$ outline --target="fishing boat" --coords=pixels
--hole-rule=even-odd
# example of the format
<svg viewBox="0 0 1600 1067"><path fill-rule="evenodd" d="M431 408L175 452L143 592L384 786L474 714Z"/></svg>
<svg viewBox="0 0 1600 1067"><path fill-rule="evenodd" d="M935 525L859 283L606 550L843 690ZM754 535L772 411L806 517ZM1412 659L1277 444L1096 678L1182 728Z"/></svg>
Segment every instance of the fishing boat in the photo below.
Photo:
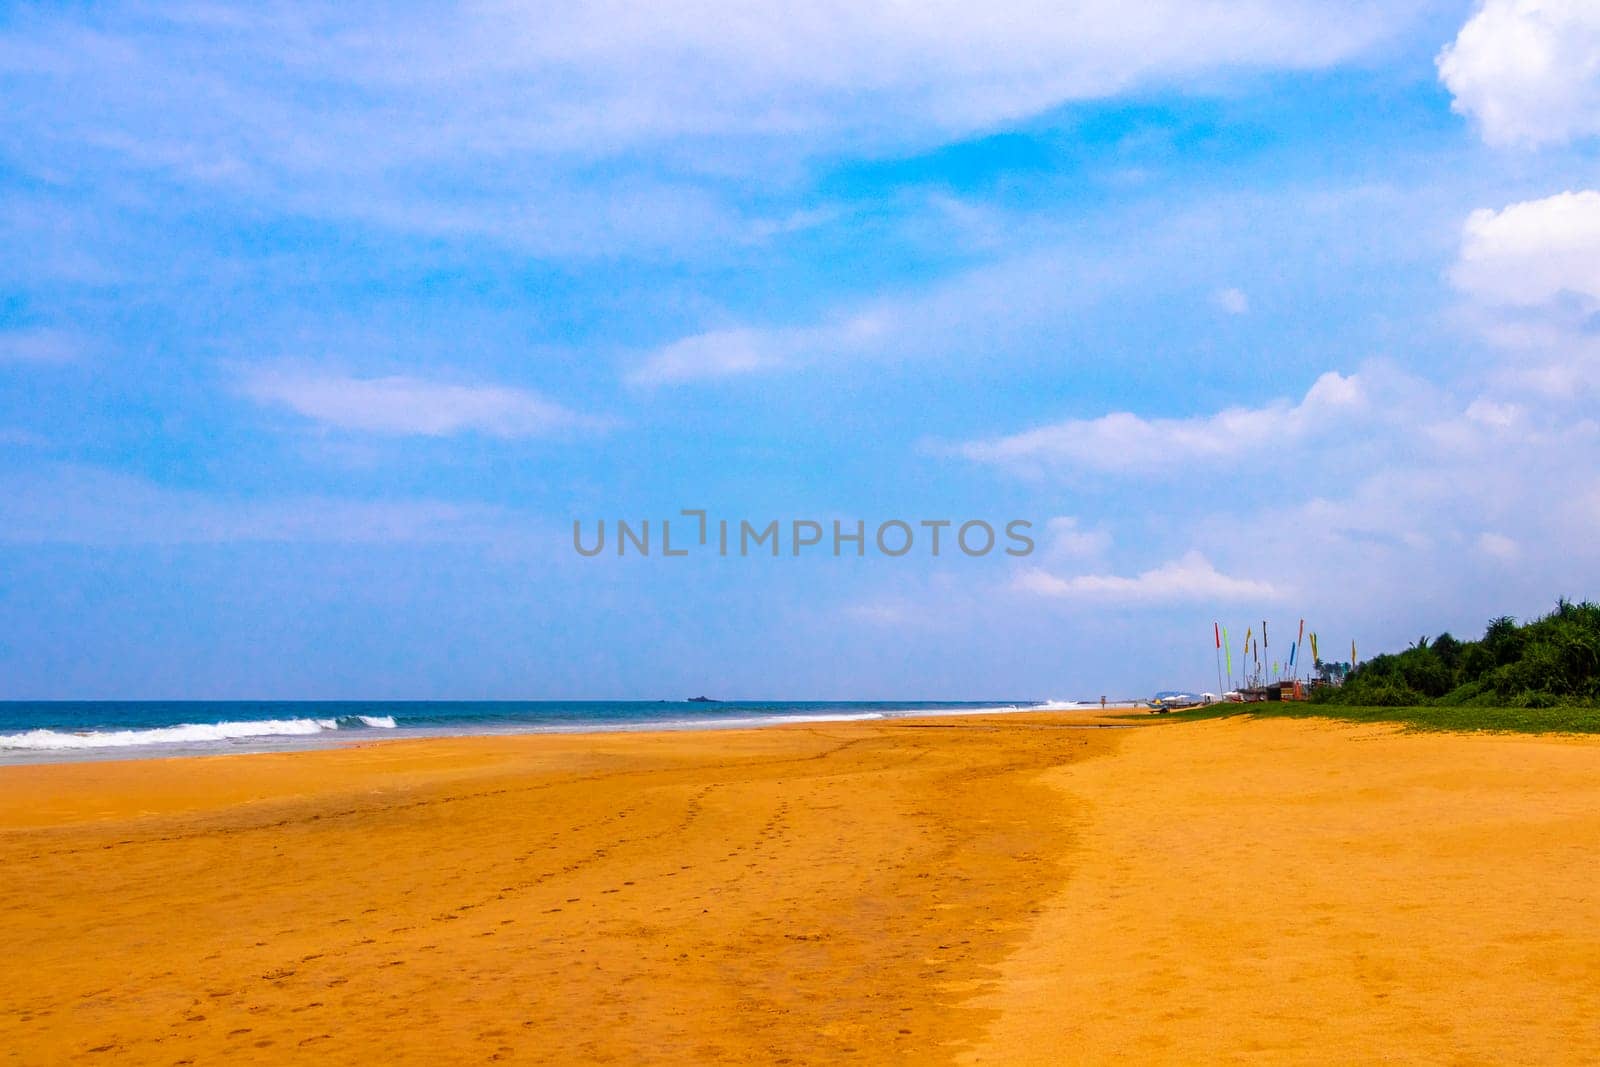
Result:
<svg viewBox="0 0 1600 1067"><path fill-rule="evenodd" d="M1165 692L1158 695L1146 703L1146 707L1154 714L1165 714L1175 711L1180 711L1195 707L1203 706L1210 701L1187 693Z"/></svg>

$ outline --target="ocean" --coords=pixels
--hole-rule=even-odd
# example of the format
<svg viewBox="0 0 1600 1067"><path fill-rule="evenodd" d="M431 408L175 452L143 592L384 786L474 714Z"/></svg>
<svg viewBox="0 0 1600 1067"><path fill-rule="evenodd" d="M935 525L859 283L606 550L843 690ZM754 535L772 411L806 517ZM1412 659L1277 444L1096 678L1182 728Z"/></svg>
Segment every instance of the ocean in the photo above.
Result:
<svg viewBox="0 0 1600 1067"><path fill-rule="evenodd" d="M1062 710L1087 705L1054 701L902 702L636 702L572 701L496 702L295 701L291 702L99 701L91 702L0 702L0 764L284 750L384 738L554 732L582 732L757 727L782 723L866 720L925 715L991 713L1027 710Z"/></svg>

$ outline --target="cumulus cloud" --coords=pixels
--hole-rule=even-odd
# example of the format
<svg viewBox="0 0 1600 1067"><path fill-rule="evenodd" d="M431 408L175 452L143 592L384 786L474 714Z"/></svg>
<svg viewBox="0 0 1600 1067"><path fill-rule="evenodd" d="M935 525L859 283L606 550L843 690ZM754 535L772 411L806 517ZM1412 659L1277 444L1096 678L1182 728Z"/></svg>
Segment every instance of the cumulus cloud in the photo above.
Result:
<svg viewBox="0 0 1600 1067"><path fill-rule="evenodd" d="M1600 191L1565 192L1543 199L1512 204L1498 211L1483 208L1471 214L1464 225L1460 249L1450 276L1457 288L1489 304L1525 307L1548 304L1563 298L1577 298L1590 304L1600 301Z"/></svg>
<svg viewBox="0 0 1600 1067"><path fill-rule="evenodd" d="M1073 419L1003 437L969 442L955 447L958 454L970 460L1023 471L1057 471L1160 472L1247 454L1264 447L1281 448L1334 428L1348 428L1349 420L1367 409L1369 401L1360 376L1328 372L1319 377L1299 403L1280 401L1259 408L1232 408L1210 415L1181 418L1150 418L1122 411L1091 419Z"/></svg>
<svg viewBox="0 0 1600 1067"><path fill-rule="evenodd" d="M1453 109L1476 120L1486 142L1495 145L1537 145L1563 142L1600 133L1600 7L1591 0L1487 0L1436 59L1440 78L1454 96Z"/></svg>
<svg viewBox="0 0 1600 1067"><path fill-rule="evenodd" d="M472 431L506 439L602 427L602 420L576 413L528 390L504 386L455 384L403 376L365 378L259 369L248 374L242 384L244 393L259 402L285 407L306 418L335 429L384 435L443 437Z"/></svg>
<svg viewBox="0 0 1600 1067"><path fill-rule="evenodd" d="M1475 210L1463 226L1460 248L1448 275L1456 287L1471 299L1470 316L1485 338L1505 356L1493 376L1508 389L1530 391L1557 402L1592 395L1600 386L1600 331L1596 330L1600 308L1600 191L1582 190L1514 204L1499 210Z"/></svg>
<svg viewBox="0 0 1600 1067"><path fill-rule="evenodd" d="M1062 577L1041 569L1023 570L1014 578L1013 585L1019 591L1043 597L1062 599L1145 603L1149 602L1271 600L1279 598L1283 593L1268 581L1224 575L1199 551L1190 551L1180 558L1131 576L1108 574L1090 574Z"/></svg>

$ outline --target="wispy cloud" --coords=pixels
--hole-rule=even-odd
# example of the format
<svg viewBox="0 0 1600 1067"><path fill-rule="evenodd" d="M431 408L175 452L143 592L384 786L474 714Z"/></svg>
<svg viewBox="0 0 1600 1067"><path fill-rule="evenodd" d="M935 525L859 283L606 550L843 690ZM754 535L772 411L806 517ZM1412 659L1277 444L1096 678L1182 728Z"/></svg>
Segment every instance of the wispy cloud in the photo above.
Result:
<svg viewBox="0 0 1600 1067"><path fill-rule="evenodd" d="M1022 592L1048 598L1105 602L1137 603L1195 601L1262 601L1278 599L1283 593L1268 581L1225 575L1198 551L1191 551L1180 558L1131 576L1097 573L1063 577L1041 569L1025 569L1014 578L1013 587Z"/></svg>
<svg viewBox="0 0 1600 1067"><path fill-rule="evenodd" d="M1319 377L1299 403L1280 401L1258 408L1232 408L1210 415L1181 418L1146 417L1124 412L1088 419L1072 419L1011 435L957 445L952 451L966 459L1024 472L1074 471L1162 472L1250 454L1264 447L1298 443L1319 432L1348 427L1348 420L1364 411L1370 403L1360 376L1328 372Z"/></svg>
<svg viewBox="0 0 1600 1067"><path fill-rule="evenodd" d="M779 372L804 367L842 367L868 359L886 363L930 359L979 348L992 352L1032 341L1037 333L1134 282L1189 225L1186 218L1134 250L1096 248L1093 254L1075 245L1051 244L1039 248L1037 226L1014 220L1013 242L1024 249L923 286L856 299L802 324L720 327L680 338L648 353L625 377L633 385L658 385Z"/></svg>
<svg viewBox="0 0 1600 1067"><path fill-rule="evenodd" d="M525 5L495 1L455 9L447 19L427 7L362 3L240 7L223 16L213 4L99 4L91 16L72 8L39 8L8 22L0 37L0 56L27 107L11 116L13 161L46 173L70 146L84 153L79 173L139 171L185 186L234 190L267 210L362 219L419 232L469 232L571 251L644 239L654 247L681 246L695 230L715 227L705 174L785 170L823 154L915 150L1018 121L1063 104L1238 70L1319 69L1356 57L1413 25L1426 0L1352 4L1330 0L1220 0L1207 4L1154 0L1133 11L1111 0L1008 0L997 5L864 3L820 7L775 3ZM596 159L625 161L620 173L596 174Z"/></svg>
<svg viewBox="0 0 1600 1067"><path fill-rule="evenodd" d="M1047 520L1043 546L1044 556L1058 558L1082 558L1098 556L1111 546L1110 533L1103 529L1085 528L1078 518L1071 516L1058 516Z"/></svg>
<svg viewBox="0 0 1600 1067"><path fill-rule="evenodd" d="M734 328L710 331L686 337L657 349L625 376L628 384L639 386L663 385L738 376L790 367L833 357L857 355L885 337L889 319L883 314L861 313L835 324L787 329Z"/></svg>
<svg viewBox="0 0 1600 1067"><path fill-rule="evenodd" d="M442 437L471 432L507 439L604 428L604 420L572 411L529 390L498 385L458 384L401 376L361 378L256 368L247 374L241 386L246 394L261 403L285 407L308 419L334 429L383 435Z"/></svg>

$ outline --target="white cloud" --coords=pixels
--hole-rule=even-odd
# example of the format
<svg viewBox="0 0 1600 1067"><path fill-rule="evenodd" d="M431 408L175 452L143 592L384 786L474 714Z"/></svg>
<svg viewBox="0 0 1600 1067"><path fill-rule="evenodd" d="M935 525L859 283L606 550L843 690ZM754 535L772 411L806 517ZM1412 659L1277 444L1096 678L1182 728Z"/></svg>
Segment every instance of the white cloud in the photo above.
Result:
<svg viewBox="0 0 1600 1067"><path fill-rule="evenodd" d="M1478 121L1484 140L1493 145L1535 145L1563 142L1600 133L1600 6L1592 0L1487 0L1436 60L1440 79L1455 96L1453 109Z"/></svg>
<svg viewBox="0 0 1600 1067"><path fill-rule="evenodd" d="M1219 308L1231 315L1242 315L1248 313L1250 306L1247 294L1239 288L1224 288L1215 293L1213 299Z"/></svg>
<svg viewBox="0 0 1600 1067"><path fill-rule="evenodd" d="M1134 8L1111 0L1005 0L982 6L951 0L800 4L757 2L530 4L492 0L441 11L356 2L249 6L104 4L88 16L73 8L40 9L0 30L0 58L16 108L7 142L24 168L92 175L106 163L248 195L256 207L354 218L432 233L466 231L571 251L642 240L680 250L693 232L716 230L716 196L697 196L707 174L790 173L807 157L913 151L1012 123L1063 104L1149 86L1188 83L1237 69L1319 69L1356 57L1415 22L1428 0L1211 0L1151 0ZM595 159L625 159L619 170L599 174Z"/></svg>
<svg viewBox="0 0 1600 1067"><path fill-rule="evenodd" d="M1582 190L1509 205L1498 211L1484 209L1473 212L1464 225L1458 255L1449 272L1454 285L1473 300L1467 311L1471 321L1503 357L1492 377L1506 389L1536 393L1548 402L1570 402L1600 392L1600 332L1595 331L1600 307L1600 191Z"/></svg>
<svg viewBox="0 0 1600 1067"><path fill-rule="evenodd" d="M1043 546L1045 555L1050 557L1077 558L1098 556L1111 546L1111 538L1109 533L1101 529L1086 529L1075 516L1058 516L1047 520Z"/></svg>
<svg viewBox="0 0 1600 1067"><path fill-rule="evenodd" d="M1237 0L1195 5L1176 0L1154 0L1134 10L1110 0L1071 0L1067 3L1009 0L979 8L954 0L907 5L883 1L802 6L715 1L686 10L680 3L643 8L618 2L549 9L488 8L512 27L528 28L506 60L592 72L584 82L617 111L640 120L709 122L812 132L819 127L878 124L888 117L960 132L1026 116L1067 100L1107 95L1141 83L1231 66L1321 67L1358 53L1406 22L1419 5L1406 3L1347 5L1301 0L1277 3ZM606 83L627 70L627 84Z"/></svg>
<svg viewBox="0 0 1600 1067"><path fill-rule="evenodd" d="M1023 570L1012 583L1019 591L1043 597L1104 602L1139 603L1189 601L1273 600L1282 596L1282 592L1269 582L1223 574L1202 554L1193 550L1180 558L1130 577L1111 574L1087 574L1064 578L1040 569Z"/></svg>
<svg viewBox="0 0 1600 1067"><path fill-rule="evenodd" d="M1450 277L1457 287L1488 304L1529 307L1575 297L1592 304L1600 300L1600 191L1565 192L1543 199L1512 204L1499 211L1482 209L1472 212L1464 225L1460 250Z"/></svg>
<svg viewBox="0 0 1600 1067"><path fill-rule="evenodd" d="M506 439L601 427L601 420L578 414L527 390L503 386L454 384L402 376L360 378L259 369L249 373L243 383L244 393L259 402L284 406L309 419L337 429L386 435L447 436L474 431Z"/></svg>
<svg viewBox="0 0 1600 1067"><path fill-rule="evenodd" d="M1148 418L1129 413L1115 413L1092 419L1074 419L1008 436L958 445L956 451L965 458L1026 472L1082 470L1125 472L1161 472L1243 455L1265 447L1277 449L1334 429L1348 430L1352 418L1361 415L1370 404L1360 376L1328 372L1319 377L1298 405L1283 400L1260 408L1232 408L1210 415L1181 418Z"/></svg>
<svg viewBox="0 0 1600 1067"><path fill-rule="evenodd" d="M1527 411L1501 394L1463 404L1440 393L1409 422L1398 417L1376 428L1377 446L1370 453L1317 465L1315 477L1282 482L1252 506L1207 510L1183 531L1190 544L1216 558L1249 558L1251 571L1297 592L1292 601L1330 626L1337 619L1346 631L1364 634L1363 647L1384 648L1414 637L1418 626L1473 633L1486 617L1506 610L1519 615L1546 607L1559 595L1589 597L1600 556L1593 535L1595 513L1587 502L1600 498L1600 424L1585 412L1544 404Z"/></svg>
<svg viewBox="0 0 1600 1067"><path fill-rule="evenodd" d="M662 385L737 376L802 364L832 355L856 354L886 334L886 321L883 316L863 312L837 323L810 327L759 329L741 327L708 331L672 342L651 353L644 361L625 376L628 384L642 386Z"/></svg>
<svg viewBox="0 0 1600 1067"><path fill-rule="evenodd" d="M1195 248L1227 248L1230 227L1260 223L1270 213L1276 227L1294 232L1297 243L1308 236L1295 229L1313 215L1318 233L1331 226L1359 227L1389 224L1404 207L1398 192L1335 195L1298 189L1281 196L1215 197L1176 212L1137 206L1108 212L1088 228L1047 211L989 211L990 245L1008 253L917 287L880 290L863 299L847 300L806 321L791 325L725 321L644 352L625 377L635 386L766 375L807 367L838 369L843 364L873 361L882 366L949 359L1064 359L1086 365L1092 353L1080 350L1083 325L1099 308L1127 307L1148 296L1152 284L1169 286L1172 299L1197 292L1238 307L1238 301L1209 289L1218 276L1217 264L1195 255ZM1325 258L1350 252L1318 237L1314 254ZM1374 262L1363 255L1345 260L1353 271L1370 270ZM1142 234L1138 243L1125 240L1132 228ZM949 228L939 226L939 239L949 239ZM1250 299L1240 290L1247 311Z"/></svg>
<svg viewBox="0 0 1600 1067"><path fill-rule="evenodd" d="M659 348L625 377L631 385L655 385L739 375L774 366L781 363L783 346L773 344L770 338L758 331L742 328L711 331L683 338Z"/></svg>

